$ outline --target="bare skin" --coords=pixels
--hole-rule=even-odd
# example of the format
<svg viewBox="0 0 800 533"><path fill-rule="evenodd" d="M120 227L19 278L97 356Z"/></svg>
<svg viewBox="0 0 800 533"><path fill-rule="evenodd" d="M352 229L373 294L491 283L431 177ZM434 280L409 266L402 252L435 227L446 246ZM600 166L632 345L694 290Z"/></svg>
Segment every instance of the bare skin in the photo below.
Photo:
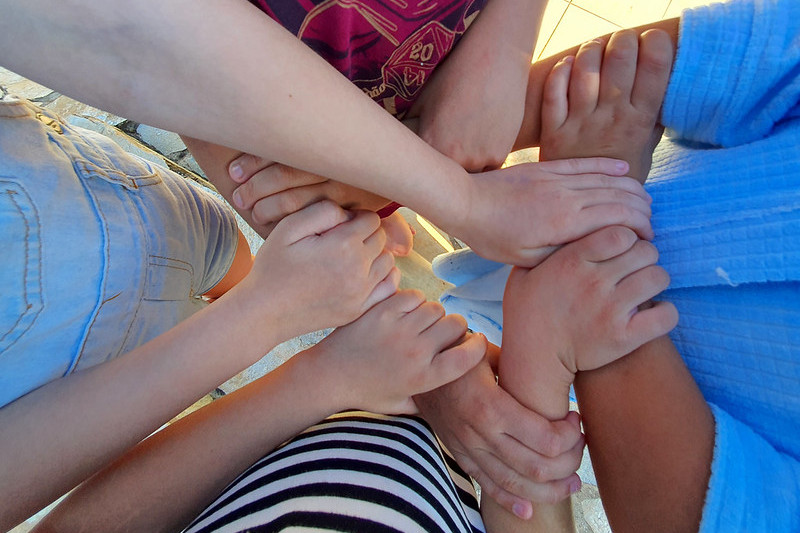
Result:
<svg viewBox="0 0 800 533"><path fill-rule="evenodd" d="M184 418L141 443L109 467L71 493L35 530L40 532L117 531L176 531L186 526L232 480L271 449L333 413L352 408L376 412L411 413L415 411L411 395L434 388L464 373L482 358L487 345L481 336L466 336L466 322L458 315L445 316L441 305L426 301L420 291L401 291L372 307L359 319L334 331L324 340L258 380Z"/></svg>
<svg viewBox="0 0 800 533"><path fill-rule="evenodd" d="M504 299L504 341L500 367L500 383L524 405L552 419L562 418L568 411L568 393L577 372L599 368L675 327L678 315L673 305L664 303L637 312L637 308L668 287L668 276L656 263L658 255L655 247L624 228L607 228L566 246L531 271L515 269L510 276ZM597 152L627 159L639 177L647 175L654 145L653 137L660 134L657 118L669 76L672 51L668 35L661 31L646 32L639 38L633 30L612 34L604 51L601 40L582 44L574 60L564 59L555 65L545 84L542 123L542 157L566 157L575 152L585 155ZM573 529L569 500L555 505L535 505L531 517L518 508L509 513L490 500L482 508L488 525L500 531L569 531ZM545 307L559 301L565 307Z"/></svg>
<svg viewBox="0 0 800 533"><path fill-rule="evenodd" d="M591 41L581 46L574 58L568 56L556 64L546 83L543 97L542 132L540 157L544 160L553 160L567 157L600 155L627 160L630 165L629 175L642 179L647 176L652 161L652 151L664 132L658 121L660 109L669 79L672 56L669 38L663 31L646 31L639 38L633 30L623 30L612 35L605 46L602 40ZM643 147L641 139L647 139Z"/></svg>
<svg viewBox="0 0 800 533"><path fill-rule="evenodd" d="M44 507L129 449L220 383L254 363L278 343L309 331L346 324L395 292L400 279L391 254L384 251L385 238L375 213L348 213L329 201L311 206L284 219L261 248L248 275L214 303L153 340L115 359L51 382L0 409L0 439L3 443L0 465L0 529L7 530ZM351 252L342 257L343 247ZM58 438L68 433L69 439Z"/></svg>

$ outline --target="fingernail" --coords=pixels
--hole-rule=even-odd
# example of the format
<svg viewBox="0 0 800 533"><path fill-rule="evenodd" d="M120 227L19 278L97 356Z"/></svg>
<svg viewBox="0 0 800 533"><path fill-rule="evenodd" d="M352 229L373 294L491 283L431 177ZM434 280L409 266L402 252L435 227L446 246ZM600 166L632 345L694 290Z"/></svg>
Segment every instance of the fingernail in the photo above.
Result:
<svg viewBox="0 0 800 533"><path fill-rule="evenodd" d="M579 478L570 482L569 488L570 490L570 494L574 494L580 490L582 484L580 479Z"/></svg>
<svg viewBox="0 0 800 533"><path fill-rule="evenodd" d="M234 190L234 191L232 195L232 199L234 204L237 208L243 208L243 202L238 189Z"/></svg>
<svg viewBox="0 0 800 533"><path fill-rule="evenodd" d="M242 166L238 163L234 163L230 165L229 172L231 178L235 181L239 182L243 176L244 172Z"/></svg>
<svg viewBox="0 0 800 533"><path fill-rule="evenodd" d="M629 170L629 166L627 162L623 161L618 161L616 164L616 170L623 173L628 171Z"/></svg>
<svg viewBox="0 0 800 533"><path fill-rule="evenodd" d="M560 60L560 62L569 64L573 63L575 58L571 55L564 57Z"/></svg>
<svg viewBox="0 0 800 533"><path fill-rule="evenodd" d="M512 509L513 514L519 518L526 520L530 517L532 513L532 509L529 505L517 502L518 503L513 504Z"/></svg>

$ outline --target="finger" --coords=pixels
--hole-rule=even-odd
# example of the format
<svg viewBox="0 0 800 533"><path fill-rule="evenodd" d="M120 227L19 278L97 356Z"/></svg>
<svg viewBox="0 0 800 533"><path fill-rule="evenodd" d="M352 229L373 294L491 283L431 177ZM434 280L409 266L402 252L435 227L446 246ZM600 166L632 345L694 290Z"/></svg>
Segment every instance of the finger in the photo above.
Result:
<svg viewBox="0 0 800 533"><path fill-rule="evenodd" d="M393 267L386 276L386 277L377 284L365 300L364 304L361 309L362 314L377 304L385 300L395 294L398 288L401 277L400 271L397 267Z"/></svg>
<svg viewBox="0 0 800 533"><path fill-rule="evenodd" d="M243 183L250 179L257 172L272 164L273 162L251 154L242 154L229 163L228 168L228 172L231 179L237 183Z"/></svg>
<svg viewBox="0 0 800 533"><path fill-rule="evenodd" d="M636 74L638 47L638 36L633 30L624 30L613 33L605 50L600 79L600 104L607 102L612 104L622 99L626 104L630 101L630 96Z"/></svg>
<svg viewBox="0 0 800 533"><path fill-rule="evenodd" d="M459 378L479 363L485 354L487 341L483 335L470 335L462 342L435 355L425 376L425 387L421 392L427 392ZM447 316L436 324L441 324L447 321ZM456 341L459 337L455 337L452 342Z"/></svg>
<svg viewBox="0 0 800 533"><path fill-rule="evenodd" d="M637 209L634 209L626 205L617 203L612 203L586 207L579 212L583 223L584 234L591 233L605 226L618 225L622 225L634 230L639 237L646 240L652 240L654 235L649 216Z"/></svg>
<svg viewBox="0 0 800 533"><path fill-rule="evenodd" d="M252 206L252 217L257 223L264 224L274 221L279 221L284 217L314 203L327 199L324 183L288 189L271 195L251 198L254 202ZM236 202L236 191L234 191L234 202ZM242 199L243 205L248 203ZM242 207L237 204L240 209L247 209Z"/></svg>
<svg viewBox="0 0 800 533"><path fill-rule="evenodd" d="M622 189L610 188L602 188L594 190L585 190L583 207L590 207L595 205L610 204L617 204L624 205L642 212L645 216L650 217L652 213L651 204L646 200L640 196Z"/></svg>
<svg viewBox="0 0 800 533"><path fill-rule="evenodd" d="M363 241L364 249L364 253L369 257L376 257L383 253L391 255L391 251L386 249L386 245L387 237L386 233L379 224L377 229Z"/></svg>
<svg viewBox="0 0 800 533"><path fill-rule="evenodd" d="M481 498L487 497L493 500L504 509L509 512L524 520L529 519L533 514L533 509L531 501L517 496L504 489L492 480L492 477L479 471L477 474L471 474L481 488Z"/></svg>
<svg viewBox="0 0 800 533"><path fill-rule="evenodd" d="M629 324L629 334L634 344L631 350L666 334L676 327L679 318L677 310L673 304L669 302L657 302L653 307L635 313L632 318Z"/></svg>
<svg viewBox="0 0 800 533"><path fill-rule="evenodd" d="M423 332L435 324L445 316L445 311L442 305L437 302L432 302L428 301L423 303L401 319L406 323L414 330L418 332ZM446 348L459 339L467 330L466 321L459 315L453 315L455 323L461 321L462 323L453 325L454 333L453 332L454 339L449 343L443 343L439 349Z"/></svg>
<svg viewBox="0 0 800 533"><path fill-rule="evenodd" d="M503 403L498 407L497 411L506 422L502 426L504 432L530 450L544 457L556 457L568 452L584 441L579 426L574 423L574 414L562 420L550 421L537 413L526 408L500 387ZM517 471L524 472L525 467L519 467Z"/></svg>
<svg viewBox="0 0 800 533"><path fill-rule="evenodd" d="M669 80L674 53L672 40L668 34L661 30L648 30L641 35L640 39L638 60L635 79L631 96L631 102L633 106L651 113L657 113L660 108Z"/></svg>
<svg viewBox="0 0 800 533"><path fill-rule="evenodd" d="M287 244L292 244L310 236L322 234L348 221L352 215L331 201L322 201L309 206L284 218L275 228L283 228L283 238Z"/></svg>
<svg viewBox="0 0 800 533"><path fill-rule="evenodd" d="M542 262L560 248L560 246L543 246L545 247L532 248L519 251L521 261L517 262L520 267L533 268Z"/></svg>
<svg viewBox="0 0 800 533"><path fill-rule="evenodd" d="M398 317L402 317L406 313L411 312L425 302L425 296L423 292L417 289L404 289L396 292L381 305L390 305L393 310L397 313Z"/></svg>
<svg viewBox="0 0 800 533"><path fill-rule="evenodd" d="M621 255L630 250L639 239L633 230L623 226L608 226L601 229L564 246L559 253L568 254L573 254L582 260L597 263L604 262Z"/></svg>
<svg viewBox="0 0 800 533"><path fill-rule="evenodd" d="M284 191L299 187L327 182L326 178L283 165L275 163L261 169L235 190L234 194L244 205L251 205L260 199Z"/></svg>
<svg viewBox="0 0 800 533"><path fill-rule="evenodd" d="M628 276L657 263L659 255L656 247L651 242L638 239L637 238L633 245L623 253L603 263L602 267L608 272L608 276L616 282L614 283L619 283Z"/></svg>
<svg viewBox="0 0 800 533"><path fill-rule="evenodd" d="M571 448L550 456L546 456L530 448L521 441L506 434L501 438L492 440L492 453L507 465L524 478L534 483L546 483L565 478L576 472L581 463L585 441L579 430L577 439ZM548 447L547 439L541 439ZM546 427L543 431L550 431L550 427ZM518 495L532 497L532 494ZM553 449L549 448L547 452L552 453ZM516 426L522 423L517 421Z"/></svg>
<svg viewBox="0 0 800 533"><path fill-rule="evenodd" d="M568 56L563 58L553 67L546 80L543 92L542 113L542 132L554 131L561 127L567 119L569 107L567 96L571 71L574 60L574 56Z"/></svg>
<svg viewBox="0 0 800 533"><path fill-rule="evenodd" d="M624 176L630 168L627 162L617 159L597 157L591 158L575 158L569 159L548 161L539 163L530 163L541 165L540 169L555 174L567 176L570 175L593 174L605 174L609 176Z"/></svg>
<svg viewBox="0 0 800 533"><path fill-rule="evenodd" d="M351 212L352 220L331 230L330 233L338 238L346 238L357 239L364 242L380 229L380 219L376 213L370 211L358 210L360 211ZM375 247L373 242L369 245L379 250L375 254L376 257L383 249L385 240Z"/></svg>
<svg viewBox="0 0 800 533"><path fill-rule="evenodd" d="M524 501L551 504L561 501L580 488L580 478L573 472L563 479L541 483L534 482L508 467L499 459L491 457L492 453L489 449L481 453L480 461L481 466L487 470L483 475L484 483L479 482L483 493L485 492L503 507L517 514L513 506L520 500Z"/></svg>
<svg viewBox="0 0 800 533"><path fill-rule="evenodd" d="M458 314L449 314L432 321L428 328L421 330L421 337L426 346L431 346L434 354L437 354L464 342L470 336L476 336L467 334L467 323L465 318ZM438 314L438 309L434 306L425 305L425 311L434 314ZM422 320L419 318L418 326L422 326Z"/></svg>
<svg viewBox="0 0 800 533"><path fill-rule="evenodd" d="M388 252L381 252L371 264L368 276L369 281L376 285L388 275L391 270L395 267L394 256Z"/></svg>
<svg viewBox="0 0 800 533"><path fill-rule="evenodd" d="M600 80L600 75L603 53L603 45L598 39L582 44L577 53L572 70L572 74L570 79L568 96L571 114L587 115L594 111L598 103Z"/></svg>
<svg viewBox="0 0 800 533"><path fill-rule="evenodd" d="M638 306L655 297L666 289L669 285L670 279L668 274L662 267L655 265L649 265L627 276L618 283L616 292L620 302L624 304L631 313L635 312Z"/></svg>
<svg viewBox="0 0 800 533"><path fill-rule="evenodd" d="M640 182L633 178L610 176L599 174L590 174L570 177L566 182L569 188L573 190L581 190L598 188L622 190L643 198L648 204L652 204L652 198Z"/></svg>

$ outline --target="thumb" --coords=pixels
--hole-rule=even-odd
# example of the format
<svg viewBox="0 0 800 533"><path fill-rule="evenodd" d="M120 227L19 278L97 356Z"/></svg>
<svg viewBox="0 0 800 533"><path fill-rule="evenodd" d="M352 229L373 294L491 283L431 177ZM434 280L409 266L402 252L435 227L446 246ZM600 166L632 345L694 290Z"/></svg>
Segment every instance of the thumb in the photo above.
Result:
<svg viewBox="0 0 800 533"><path fill-rule="evenodd" d="M312 235L319 235L349 220L353 217L352 213L343 209L335 203L329 200L324 200L308 206L285 217L276 228L283 227L286 244L292 244Z"/></svg>
<svg viewBox="0 0 800 533"><path fill-rule="evenodd" d="M472 334L462 342L437 354L431 362L431 370L428 377L427 388L426 392L458 379L482 361L487 349L488 342L483 334Z"/></svg>

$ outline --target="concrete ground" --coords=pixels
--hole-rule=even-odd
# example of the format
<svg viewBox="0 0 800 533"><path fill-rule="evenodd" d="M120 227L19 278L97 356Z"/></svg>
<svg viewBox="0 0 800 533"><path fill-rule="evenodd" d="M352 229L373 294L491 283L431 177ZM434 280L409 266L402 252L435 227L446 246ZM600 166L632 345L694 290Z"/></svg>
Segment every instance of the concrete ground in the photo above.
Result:
<svg viewBox="0 0 800 533"><path fill-rule="evenodd" d="M179 172L188 178L203 181L202 173L176 134L133 122L68 98L0 67L0 84L13 93L29 99L62 115L70 122L108 135L129 151ZM590 38L619 29L679 15L683 8L709 3L709 0L551 0L546 10L534 59L545 57ZM414 212L403 208L402 213L416 231L414 250L409 258L398 258L398 265L403 273L402 287L422 289L431 300L436 300L447 285L432 274L430 263L435 256L459 246L458 242L441 233ZM256 364L224 384L216 391L203 398L187 412L210 402L218 395L230 392L272 370L296 353L319 341L326 332L317 332L293 339L275 348ZM604 533L610 531L602 506L589 459L586 453L580 473L585 485L572 499L577 533ZM263 242L244 222L239 222L254 252ZM512 153L509 164L536 160L536 151ZM11 533L27 533L41 514L14 529Z"/></svg>

